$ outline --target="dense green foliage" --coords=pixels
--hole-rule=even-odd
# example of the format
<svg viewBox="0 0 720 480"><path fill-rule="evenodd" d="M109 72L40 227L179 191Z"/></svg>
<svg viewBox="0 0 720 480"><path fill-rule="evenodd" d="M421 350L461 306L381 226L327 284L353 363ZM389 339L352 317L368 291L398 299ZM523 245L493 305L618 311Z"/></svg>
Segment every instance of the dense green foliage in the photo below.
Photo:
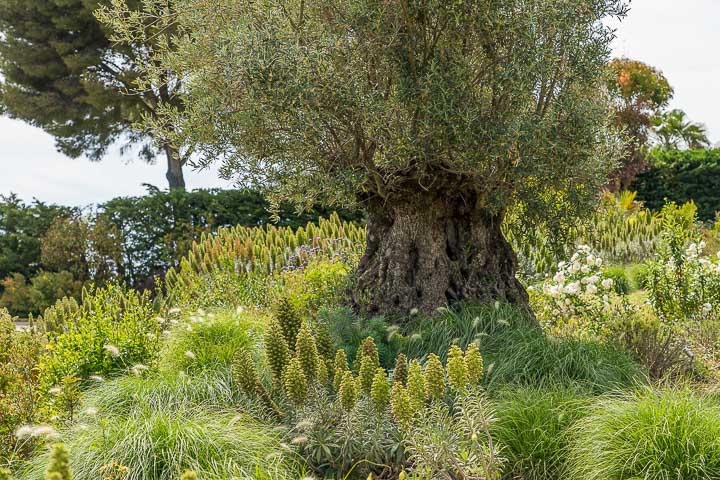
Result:
<svg viewBox="0 0 720 480"><path fill-rule="evenodd" d="M151 187L147 196L118 198L97 206L97 210L83 213L78 209L44 205L38 202L28 205L11 196L0 200L0 303L16 316L40 315L57 300L66 296L80 299L83 287L89 283L103 285L109 282L124 282L133 287L141 289L153 287L156 275L162 277L167 270L177 266L193 247L194 242L225 227L275 225L294 229L331 212L320 206L301 214L286 204L276 213L277 219L269 211L269 204L260 193L248 190L199 190L188 192L181 190L161 191ZM348 221L359 221L363 218L358 212L340 211L340 217Z"/></svg>
<svg viewBox="0 0 720 480"><path fill-rule="evenodd" d="M70 213L71 209L53 205L47 205L38 201L28 204L24 203L14 195L0 197L0 279L4 279L13 274L20 274L27 278L37 273L41 267L41 240L56 218Z"/></svg>
<svg viewBox="0 0 720 480"><path fill-rule="evenodd" d="M713 149L691 150L657 149L652 152L649 169L639 175L632 187L638 191L638 199L643 201L647 207L656 210L660 209L668 200L680 204L691 201L697 205L699 218L704 221L713 220L720 209L720 196L718 186L720 182L720 150Z"/></svg>

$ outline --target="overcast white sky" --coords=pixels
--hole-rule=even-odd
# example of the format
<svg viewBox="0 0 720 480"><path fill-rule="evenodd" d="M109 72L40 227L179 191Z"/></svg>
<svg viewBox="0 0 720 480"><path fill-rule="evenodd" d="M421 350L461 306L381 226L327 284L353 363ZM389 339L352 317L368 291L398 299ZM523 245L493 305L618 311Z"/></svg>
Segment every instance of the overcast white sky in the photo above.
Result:
<svg viewBox="0 0 720 480"><path fill-rule="evenodd" d="M630 14L619 26L615 49L615 56L626 56L643 61L661 69L675 89L675 97L671 106L684 109L692 120L705 123L714 142L720 140L720 54L716 51L720 41L720 0L632 0ZM0 118L0 194L16 193L23 199L30 200L34 197L46 202L70 205L86 205L103 201L119 196L144 194L143 183L149 183L165 189L164 166L160 160L156 165L147 165L140 161L121 157L116 153L110 154L103 162L91 163L83 159L70 159L56 152L52 138L40 130L6 118ZM186 172L187 188L228 187L228 182L219 180L216 171Z"/></svg>

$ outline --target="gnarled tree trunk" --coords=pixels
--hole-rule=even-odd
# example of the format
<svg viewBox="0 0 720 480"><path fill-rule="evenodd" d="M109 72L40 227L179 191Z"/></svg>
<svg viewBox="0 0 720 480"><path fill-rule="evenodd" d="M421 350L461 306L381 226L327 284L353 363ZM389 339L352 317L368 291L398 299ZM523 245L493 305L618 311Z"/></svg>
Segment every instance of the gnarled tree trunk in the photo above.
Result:
<svg viewBox="0 0 720 480"><path fill-rule="evenodd" d="M367 202L368 218L366 251L358 266L354 303L367 312L406 316L413 309L432 314L437 308L459 301L492 301L497 300L527 306L528 294L515 276L517 265L516 256L501 231L503 213L494 213L483 206L474 194L434 195L424 192L389 203L373 198Z"/></svg>

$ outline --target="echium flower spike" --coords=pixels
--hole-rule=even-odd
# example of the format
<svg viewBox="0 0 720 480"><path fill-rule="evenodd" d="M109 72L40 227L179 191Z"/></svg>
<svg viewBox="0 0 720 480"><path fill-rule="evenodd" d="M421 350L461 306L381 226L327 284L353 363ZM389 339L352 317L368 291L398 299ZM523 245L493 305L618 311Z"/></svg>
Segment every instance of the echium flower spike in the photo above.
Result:
<svg viewBox="0 0 720 480"><path fill-rule="evenodd" d="M398 382L394 382L392 388L390 397L391 408L391 412L394 418L403 428L407 428L412 421L414 414L413 408L407 389Z"/></svg>
<svg viewBox="0 0 720 480"><path fill-rule="evenodd" d="M363 342L359 349L360 357L360 362L359 375L362 392L368 395L371 393L373 378L377 369L379 366L379 357L376 345L372 337L367 337Z"/></svg>
<svg viewBox="0 0 720 480"><path fill-rule="evenodd" d="M434 400L438 400L443 398L445 393L445 372L439 357L432 352L428 357L425 369L425 374L426 392L429 399Z"/></svg>
<svg viewBox="0 0 720 480"><path fill-rule="evenodd" d="M358 398L358 388L357 381L351 371L346 371L343 378L339 391L339 397L341 404L346 411L351 411L354 407Z"/></svg>
<svg viewBox="0 0 720 480"><path fill-rule="evenodd" d="M274 378L277 382L281 381L282 373L290 358L290 350L282 333L282 329L277 321L274 319L270 321L264 337L265 345L265 353Z"/></svg>
<svg viewBox="0 0 720 480"><path fill-rule="evenodd" d="M408 369L407 359L406 354L400 353L396 359L394 370L393 379L394 382L398 382L404 385L407 385Z"/></svg>
<svg viewBox="0 0 720 480"><path fill-rule="evenodd" d="M378 368L373 379L371 391L371 398L374 406L377 412L383 412L388 406L390 398L390 385L385 370L382 368Z"/></svg>
<svg viewBox="0 0 720 480"><path fill-rule="evenodd" d="M308 382L311 382L317 378L318 366L320 362L320 358L318 354L316 342L310 330L308 323L304 321L297 336L297 340L295 350L297 358Z"/></svg>
<svg viewBox="0 0 720 480"><path fill-rule="evenodd" d="M289 348L294 350L298 333L301 327L302 321L299 313L286 296L280 299L275 308L275 317L281 328L284 337Z"/></svg>
<svg viewBox="0 0 720 480"><path fill-rule="evenodd" d="M410 362L407 383L407 389L409 397L413 410L416 414L420 414L421 409L425 406L426 398L426 387L425 378L420 363L414 359Z"/></svg>
<svg viewBox="0 0 720 480"><path fill-rule="evenodd" d="M53 446L49 465L45 476L46 480L72 480L67 449L64 444L58 443Z"/></svg>
<svg viewBox="0 0 720 480"><path fill-rule="evenodd" d="M457 345L453 345L448 352L447 369L448 383L455 391L460 392L464 391L468 385L468 373L462 350Z"/></svg>
<svg viewBox="0 0 720 480"><path fill-rule="evenodd" d="M298 358L292 358L286 367L282 375L283 387L286 397L294 404L299 406L304 402L308 394L308 382Z"/></svg>
<svg viewBox="0 0 720 480"><path fill-rule="evenodd" d="M345 373L349 371L349 367L346 354L343 349L340 349L336 352L333 370L333 386L336 392L339 392L341 384L344 378Z"/></svg>
<svg viewBox="0 0 720 480"><path fill-rule="evenodd" d="M465 352L465 362L468 375L468 381L470 386L477 386L483 375L483 359L476 343L471 343L467 348Z"/></svg>

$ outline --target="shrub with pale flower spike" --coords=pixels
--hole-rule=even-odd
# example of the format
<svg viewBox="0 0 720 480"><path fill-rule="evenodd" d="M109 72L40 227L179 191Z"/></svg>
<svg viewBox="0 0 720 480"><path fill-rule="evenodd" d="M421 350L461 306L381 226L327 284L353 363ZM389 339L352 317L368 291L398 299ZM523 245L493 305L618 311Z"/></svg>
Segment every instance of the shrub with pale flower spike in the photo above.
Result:
<svg viewBox="0 0 720 480"><path fill-rule="evenodd" d="M382 412L387 408L390 398L390 384L388 380L387 375L384 369L378 368L373 379L371 391L371 397L374 406L377 412Z"/></svg>
<svg viewBox="0 0 720 480"><path fill-rule="evenodd" d="M438 400L443 398L445 393L445 372L439 357L433 353L429 355L425 368L425 380L427 397L431 400Z"/></svg>
<svg viewBox="0 0 720 480"><path fill-rule="evenodd" d="M295 405L301 405L307 397L308 393L308 381L303 370L300 361L296 358L292 358L285 369L282 376L284 392L288 399Z"/></svg>
<svg viewBox="0 0 720 480"><path fill-rule="evenodd" d="M333 373L333 386L336 392L339 392L345 373L349 371L349 367L346 354L343 349L339 349L336 353L334 362Z"/></svg>
<svg viewBox="0 0 720 480"><path fill-rule="evenodd" d="M350 371L346 371L339 390L339 398L342 405L345 410L348 411L352 410L356 403L358 398L358 382Z"/></svg>
<svg viewBox="0 0 720 480"><path fill-rule="evenodd" d="M64 444L58 443L53 446L49 465L46 473L45 480L72 480L72 477L69 464L68 451Z"/></svg>
<svg viewBox="0 0 720 480"><path fill-rule="evenodd" d="M455 391L460 392L466 388L468 384L468 371L463 354L463 352L457 345L453 345L448 352L447 369L448 383Z"/></svg>

